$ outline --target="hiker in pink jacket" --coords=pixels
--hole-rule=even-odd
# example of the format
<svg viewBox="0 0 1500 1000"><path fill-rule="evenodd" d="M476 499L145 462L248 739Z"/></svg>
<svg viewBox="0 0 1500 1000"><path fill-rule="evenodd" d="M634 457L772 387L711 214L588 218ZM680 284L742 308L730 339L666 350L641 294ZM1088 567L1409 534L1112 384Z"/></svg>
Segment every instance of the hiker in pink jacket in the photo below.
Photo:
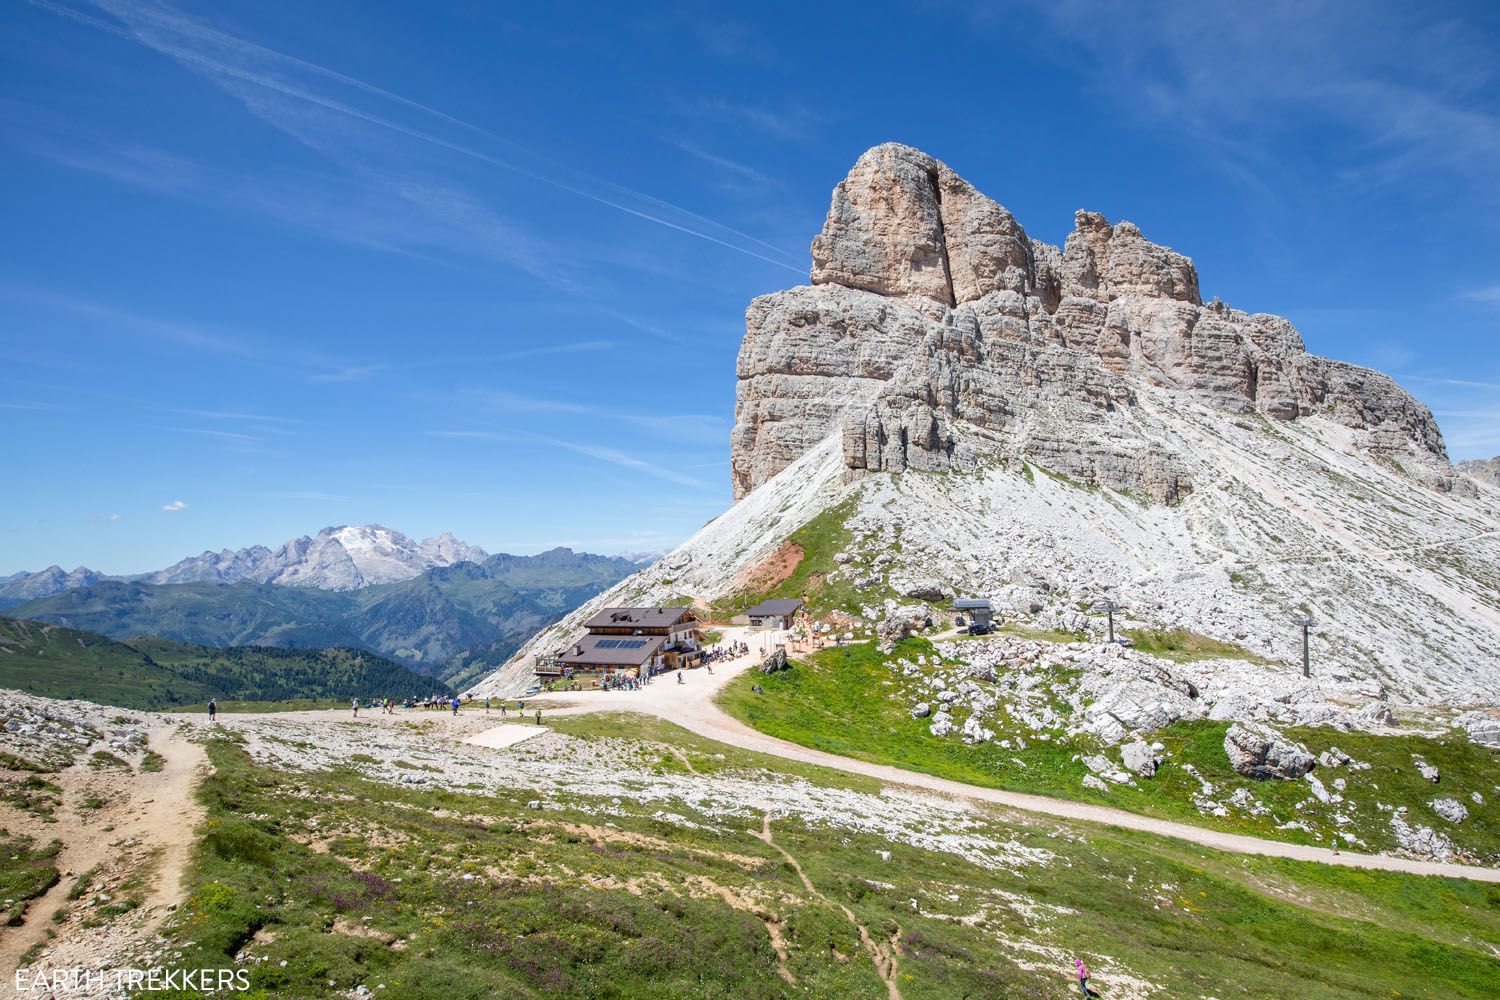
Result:
<svg viewBox="0 0 1500 1000"><path fill-rule="evenodd" d="M1091 997L1096 995L1089 987L1090 972L1087 966L1080 959L1075 959L1075 963L1081 989L1085 997Z"/></svg>

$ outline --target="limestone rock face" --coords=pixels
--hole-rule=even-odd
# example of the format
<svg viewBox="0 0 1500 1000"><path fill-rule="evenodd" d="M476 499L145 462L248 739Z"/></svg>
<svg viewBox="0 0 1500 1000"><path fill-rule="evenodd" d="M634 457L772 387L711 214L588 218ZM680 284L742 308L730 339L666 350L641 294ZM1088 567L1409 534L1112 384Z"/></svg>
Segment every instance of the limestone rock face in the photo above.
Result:
<svg viewBox="0 0 1500 1000"><path fill-rule="evenodd" d="M813 240L811 284L754 299L739 359L732 469L736 499L748 494L833 433L841 436L846 472L970 469L986 458L1021 459L1089 484L1131 491L1171 505L1194 487L1173 444L1146 431L1139 416L1143 408L1169 406L1175 393L1234 414L1284 421L1319 415L1350 428L1359 446L1427 487L1473 494L1474 483L1453 471L1432 413L1383 374L1308 354L1296 329L1282 317L1244 312L1201 299L1198 272L1189 258L1149 241L1135 225L1080 211L1062 249L1031 239L1013 216L931 155L887 143L867 151L835 189L823 231Z"/></svg>
<svg viewBox="0 0 1500 1000"><path fill-rule="evenodd" d="M1262 725L1236 723L1225 733L1224 746L1231 764L1238 773L1257 780L1294 779L1305 775L1315 767L1316 762L1307 749Z"/></svg>

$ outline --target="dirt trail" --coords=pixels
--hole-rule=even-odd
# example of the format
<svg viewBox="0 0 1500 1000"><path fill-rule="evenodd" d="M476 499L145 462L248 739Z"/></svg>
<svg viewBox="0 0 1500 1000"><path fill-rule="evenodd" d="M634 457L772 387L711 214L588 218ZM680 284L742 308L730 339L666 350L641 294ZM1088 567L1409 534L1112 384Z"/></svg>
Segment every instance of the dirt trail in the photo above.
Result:
<svg viewBox="0 0 1500 1000"><path fill-rule="evenodd" d="M888 1000L903 1000L897 980L899 972L898 950L899 929L888 944L881 944L876 941L864 924L860 922L849 908L842 903L832 901L817 889L793 855L774 841L771 829L770 814L765 814L760 832L751 831L754 835L779 852L796 873L807 891L821 901L840 910L851 924L855 926L862 943L875 965L878 973L887 986Z"/></svg>
<svg viewBox="0 0 1500 1000"><path fill-rule="evenodd" d="M5 815L7 827L33 835L41 844L55 838L64 843L55 863L64 877L27 909L23 924L0 932L0 972L5 996L14 988L14 974L21 959L38 944L48 946L47 967L97 966L128 954L143 943L182 896L182 878L202 810L193 793L194 784L207 759L202 747L179 734L175 723L163 723L149 731L149 747L164 758L161 771L106 774L91 772L85 758L54 777L63 790L63 802L56 824L46 824L29 817ZM75 922L54 922L54 916L65 906L79 906L66 898L86 873L108 878L111 885L147 880L140 906L113 919L102 933L97 928L84 933ZM78 803L85 794L105 794L106 804L97 810L81 811ZM47 930L54 930L58 937L48 942ZM97 881L84 896L98 891Z"/></svg>

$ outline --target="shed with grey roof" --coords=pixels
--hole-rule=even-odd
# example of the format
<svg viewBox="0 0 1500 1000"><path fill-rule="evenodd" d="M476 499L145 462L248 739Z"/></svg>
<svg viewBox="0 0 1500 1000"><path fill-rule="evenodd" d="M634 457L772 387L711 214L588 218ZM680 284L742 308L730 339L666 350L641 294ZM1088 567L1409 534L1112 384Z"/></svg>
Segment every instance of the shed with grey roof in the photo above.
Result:
<svg viewBox="0 0 1500 1000"><path fill-rule="evenodd" d="M768 599L744 612L749 617L752 627L763 628L789 628L795 616L806 603L800 599Z"/></svg>

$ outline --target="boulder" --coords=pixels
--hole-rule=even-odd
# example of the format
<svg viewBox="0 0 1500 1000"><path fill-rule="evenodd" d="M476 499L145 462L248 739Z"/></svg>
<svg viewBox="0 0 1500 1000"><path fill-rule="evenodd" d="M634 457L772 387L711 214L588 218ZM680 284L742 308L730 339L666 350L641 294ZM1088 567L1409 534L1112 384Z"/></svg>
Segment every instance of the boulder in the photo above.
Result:
<svg viewBox="0 0 1500 1000"><path fill-rule="evenodd" d="M1317 763L1307 749L1265 726L1251 723L1235 723L1227 731L1224 740L1224 747L1232 767L1237 773L1256 780L1287 780L1299 778L1313 770Z"/></svg>
<svg viewBox="0 0 1500 1000"><path fill-rule="evenodd" d="M927 615L926 609L919 606L902 606L894 609L875 628L879 640L878 647L883 653L889 653L895 645L906 638L914 631L921 626Z"/></svg>
<svg viewBox="0 0 1500 1000"><path fill-rule="evenodd" d="M1082 761L1089 770L1113 783L1125 783L1130 780L1129 775L1122 771L1108 758L1101 754L1082 757Z"/></svg>
<svg viewBox="0 0 1500 1000"><path fill-rule="evenodd" d="M1138 740L1122 746L1120 750L1122 762L1126 769L1143 777L1150 778L1154 776L1161 762L1154 750L1144 742Z"/></svg>
<svg viewBox="0 0 1500 1000"><path fill-rule="evenodd" d="M903 596L913 599L936 603L946 600L950 592L941 584L932 580L915 581L903 590Z"/></svg>
<svg viewBox="0 0 1500 1000"><path fill-rule="evenodd" d="M1326 768L1337 768L1351 762L1352 758L1336 747L1331 747L1319 755L1317 759L1320 766Z"/></svg>
<svg viewBox="0 0 1500 1000"><path fill-rule="evenodd" d="M1453 824L1461 824L1468 816L1468 810L1461 802L1453 798L1440 798L1431 801L1429 805L1436 814Z"/></svg>
<svg viewBox="0 0 1500 1000"><path fill-rule="evenodd" d="M953 731L952 717L943 710L933 716L933 720L929 727L930 734L940 738L945 737Z"/></svg>
<svg viewBox="0 0 1500 1000"><path fill-rule="evenodd" d="M961 736L964 743L970 745L986 742L994 738L994 732L983 725L980 716L972 713L961 728Z"/></svg>
<svg viewBox="0 0 1500 1000"><path fill-rule="evenodd" d="M911 708L910 713L913 718L923 718L928 717L931 711L929 703L925 702L919 702Z"/></svg>

